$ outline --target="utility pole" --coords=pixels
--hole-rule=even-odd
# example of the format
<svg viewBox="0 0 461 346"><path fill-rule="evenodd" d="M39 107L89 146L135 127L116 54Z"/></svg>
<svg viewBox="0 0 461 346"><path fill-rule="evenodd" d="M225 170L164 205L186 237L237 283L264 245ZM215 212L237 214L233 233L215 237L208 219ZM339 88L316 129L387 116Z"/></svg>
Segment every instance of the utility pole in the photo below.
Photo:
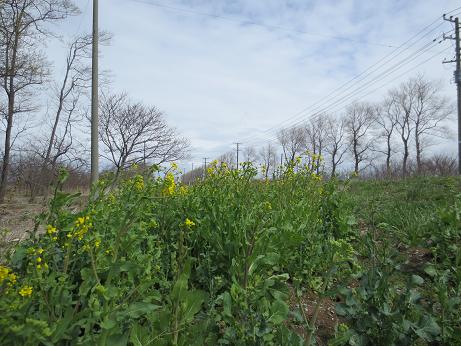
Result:
<svg viewBox="0 0 461 346"><path fill-rule="evenodd" d="M207 157L203 158L204 160L204 177L206 177L207 173L207 160L210 158L205 158Z"/></svg>
<svg viewBox="0 0 461 346"><path fill-rule="evenodd" d="M240 144L241 144L243 143L237 142L233 144L237 145L236 146L236 163L237 169L238 171L239 163L239 148Z"/></svg>
<svg viewBox="0 0 461 346"><path fill-rule="evenodd" d="M454 18L451 15L448 19L444 13L443 18L444 20L455 24L455 36L451 35L449 36L443 35L444 40L448 39L455 40L455 44L456 50L455 59L450 61L444 60L443 63L456 63L456 69L454 73L454 77L457 88L457 100L458 122L458 174L461 175L461 61L460 42L459 21L458 17Z"/></svg>
<svg viewBox="0 0 461 346"><path fill-rule="evenodd" d="M98 29L98 0L93 0L93 17L92 40L92 83L91 106L91 184L94 184L98 180L99 170L98 130L98 54L98 46L99 34Z"/></svg>

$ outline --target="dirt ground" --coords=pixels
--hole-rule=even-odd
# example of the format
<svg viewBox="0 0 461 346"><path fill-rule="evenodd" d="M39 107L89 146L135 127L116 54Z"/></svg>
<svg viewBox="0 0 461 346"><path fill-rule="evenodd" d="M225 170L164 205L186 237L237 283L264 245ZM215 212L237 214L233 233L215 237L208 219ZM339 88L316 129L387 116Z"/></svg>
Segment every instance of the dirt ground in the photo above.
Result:
<svg viewBox="0 0 461 346"><path fill-rule="evenodd" d="M327 340L334 335L336 325L342 322L335 312L335 302L328 298L323 298L320 304L319 310L316 323L316 330L315 334L317 345L327 345ZM290 289L290 309L294 310L302 308L308 320L310 321L314 313L315 308L319 299L319 296L312 292L308 292L304 293L299 301L295 294L294 289ZM300 325L293 325L290 327L305 339L306 339L308 332L304 326Z"/></svg>
<svg viewBox="0 0 461 346"><path fill-rule="evenodd" d="M8 199L5 204L0 204L0 231L7 230L7 234L3 235L1 240L7 242L18 241L27 238L28 234L27 232L33 230L35 222L35 217L45 210L46 210L47 206L45 202L41 199L39 197L35 203L31 203L27 197L16 197Z"/></svg>

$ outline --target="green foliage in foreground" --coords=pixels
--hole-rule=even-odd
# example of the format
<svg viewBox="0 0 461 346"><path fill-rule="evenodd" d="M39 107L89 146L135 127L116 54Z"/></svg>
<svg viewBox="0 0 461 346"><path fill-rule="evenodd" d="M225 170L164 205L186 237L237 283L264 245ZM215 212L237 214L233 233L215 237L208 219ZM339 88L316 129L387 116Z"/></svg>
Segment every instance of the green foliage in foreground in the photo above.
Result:
<svg viewBox="0 0 461 346"><path fill-rule="evenodd" d="M363 202L358 194L349 195L347 184L323 180L303 167L288 166L279 181L254 181L255 171L250 165L237 172L215 164L209 170L207 179L191 187L176 185L173 171L160 174L153 170L146 176L138 175L120 182L116 188L101 181L85 209L77 211L72 204L77 196L57 191L48 211L37 219L37 229L44 226L45 232L31 232L31 238L16 247L0 270L0 344L86 345L298 345L315 342L315 315L309 319L297 308L288 304L290 296L309 290L320 296L338 299L337 312L344 320L329 342L338 345L383 345L439 342L452 345L461 340L459 306L461 293L460 252L461 206L454 202L434 209L423 229L432 231L425 244L432 254L418 273L408 266L408 258L395 244L421 244L422 238L402 237L404 229L392 224L391 219L369 220L370 228L365 234L352 216L351 207ZM294 332L296 323L305 329L306 340Z"/></svg>

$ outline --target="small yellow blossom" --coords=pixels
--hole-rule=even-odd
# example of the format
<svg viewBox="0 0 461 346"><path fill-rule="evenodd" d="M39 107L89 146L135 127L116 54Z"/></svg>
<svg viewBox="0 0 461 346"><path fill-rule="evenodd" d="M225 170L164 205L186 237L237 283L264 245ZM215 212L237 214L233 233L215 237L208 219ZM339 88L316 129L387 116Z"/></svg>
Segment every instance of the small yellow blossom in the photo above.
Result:
<svg viewBox="0 0 461 346"><path fill-rule="evenodd" d="M27 286L24 286L20 289L19 294L20 295L23 297L30 297L32 293L33 290L31 286L25 285Z"/></svg>
<svg viewBox="0 0 461 346"><path fill-rule="evenodd" d="M194 226L195 226L195 222L194 222L188 218L187 217L184 223L185 226L190 229L191 228Z"/></svg>
<svg viewBox="0 0 461 346"><path fill-rule="evenodd" d="M95 240L94 244L96 248L99 248L101 241L99 240Z"/></svg>
<svg viewBox="0 0 461 346"><path fill-rule="evenodd" d="M178 166L174 161L171 165L171 169L174 171L178 170Z"/></svg>
<svg viewBox="0 0 461 346"><path fill-rule="evenodd" d="M47 225L47 234L51 235L57 232L57 231L56 227L54 227L51 225Z"/></svg>
<svg viewBox="0 0 461 346"><path fill-rule="evenodd" d="M0 264L0 285L7 277L8 279L9 272L10 274L10 269L4 266L1 266Z"/></svg>
<svg viewBox="0 0 461 346"><path fill-rule="evenodd" d="M15 273L11 273L8 275L8 279L12 285L13 284L16 283L17 279L17 275Z"/></svg>
<svg viewBox="0 0 461 346"><path fill-rule="evenodd" d="M39 264L35 267L39 270L42 268L41 264Z"/></svg>
<svg viewBox="0 0 461 346"><path fill-rule="evenodd" d="M169 195L174 195L175 191L176 185L175 181L174 176L170 171L169 173L167 173L164 179L164 185L163 194L168 196Z"/></svg>
<svg viewBox="0 0 461 346"><path fill-rule="evenodd" d="M41 263L42 262L42 258L39 257L36 259L37 263Z"/></svg>
<svg viewBox="0 0 461 346"><path fill-rule="evenodd" d="M144 188L144 180L142 176L140 175L136 175L134 178L134 186L135 190L140 191L142 191Z"/></svg>
<svg viewBox="0 0 461 346"><path fill-rule="evenodd" d="M89 230L91 227L92 229L92 224L89 216L84 216L86 217L79 217L75 222L74 230L73 233L68 233L67 237L70 238L74 237L78 239L78 240L82 240L84 236Z"/></svg>
<svg viewBox="0 0 461 346"><path fill-rule="evenodd" d="M38 254L41 254L45 251L41 248L39 248L37 251Z"/></svg>
<svg viewBox="0 0 461 346"><path fill-rule="evenodd" d="M57 237L52 237L53 242L54 241L57 241Z"/></svg>

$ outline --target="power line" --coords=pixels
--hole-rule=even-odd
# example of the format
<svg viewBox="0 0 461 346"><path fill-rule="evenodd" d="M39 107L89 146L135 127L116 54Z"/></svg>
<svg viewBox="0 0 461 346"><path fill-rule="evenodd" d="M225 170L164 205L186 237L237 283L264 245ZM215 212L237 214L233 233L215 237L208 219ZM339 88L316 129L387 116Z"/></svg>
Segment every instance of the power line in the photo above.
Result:
<svg viewBox="0 0 461 346"><path fill-rule="evenodd" d="M369 86L374 84L381 79L385 78L396 71L407 65L429 51L437 45L437 38L428 43L427 43L416 51L405 57L390 67L385 70L381 72L372 79L359 86L352 91L346 94L343 93L350 91L351 87L347 88L337 96L342 96L334 102L327 102L330 101L319 103L321 104L325 102L326 106L318 106L311 109L311 112L315 114L310 117L323 113L327 111L328 109L344 100L355 96L363 90ZM306 110L295 119L300 119L293 122L287 127L293 127L305 121ZM275 126L270 129L275 130L280 128ZM268 133L267 130L262 133ZM254 141L254 139L249 141L250 142ZM307 110L312 107L308 107Z"/></svg>
<svg viewBox="0 0 461 346"><path fill-rule="evenodd" d="M396 46L384 43L368 42L369 41L360 40L342 36L314 33L302 30L295 29L282 26L262 23L246 19L234 18L226 16L215 14L197 11L189 8L189 9L148 1L142 0L131 0L131 1L148 5L157 7L201 16L210 17L215 19L228 21L238 23L242 25L250 25L262 27L269 29L281 30L286 31L299 33L300 34L331 39L347 41L389 48L396 48Z"/></svg>
<svg viewBox="0 0 461 346"><path fill-rule="evenodd" d="M368 96L388 85L393 82L394 82L410 72L414 71L417 68L423 65L429 61L441 55L449 49L451 47L447 47L442 50L431 56L427 59L421 62L410 69L405 71L396 77L382 85L361 96L361 98L354 101L346 105L341 106L334 109L334 111L335 111L346 108L354 103L354 102L359 101ZM277 138L278 137L269 137L271 138L262 139L253 143L263 143L263 142L276 144Z"/></svg>
<svg viewBox="0 0 461 346"><path fill-rule="evenodd" d="M306 112L318 105L329 101L333 95L337 94L340 95L348 90L353 86L364 80L378 70L406 51L441 26L443 22L425 34L417 40L393 57L394 54L406 45L440 20L440 17L422 29L416 34L407 40L394 50L360 73L338 87L317 101L278 124L260 133L267 133L279 128L285 123L295 119L299 119L300 117L304 117ZM350 84L352 84L343 91L340 90ZM420 48L416 53L420 51ZM248 138L242 138L245 140Z"/></svg>

